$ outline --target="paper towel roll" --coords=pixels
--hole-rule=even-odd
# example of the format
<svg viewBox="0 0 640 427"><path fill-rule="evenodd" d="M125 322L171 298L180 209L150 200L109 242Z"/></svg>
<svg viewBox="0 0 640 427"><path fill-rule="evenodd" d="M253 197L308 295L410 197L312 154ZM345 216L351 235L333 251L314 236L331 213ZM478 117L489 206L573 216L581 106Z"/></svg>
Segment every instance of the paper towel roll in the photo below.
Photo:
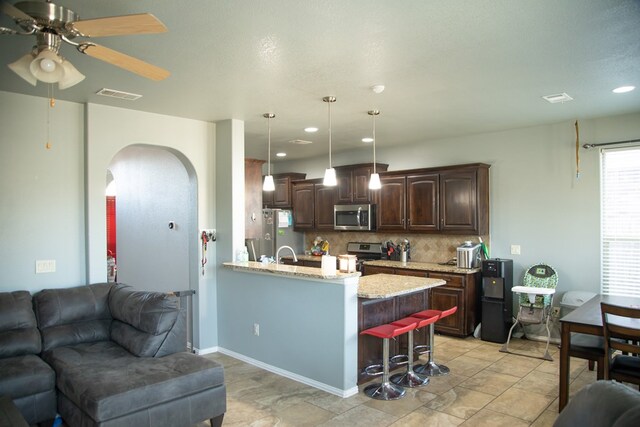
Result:
<svg viewBox="0 0 640 427"><path fill-rule="evenodd" d="M322 274L327 276L332 275L336 275L336 257L334 256L327 255L323 255L321 259L321 266Z"/></svg>

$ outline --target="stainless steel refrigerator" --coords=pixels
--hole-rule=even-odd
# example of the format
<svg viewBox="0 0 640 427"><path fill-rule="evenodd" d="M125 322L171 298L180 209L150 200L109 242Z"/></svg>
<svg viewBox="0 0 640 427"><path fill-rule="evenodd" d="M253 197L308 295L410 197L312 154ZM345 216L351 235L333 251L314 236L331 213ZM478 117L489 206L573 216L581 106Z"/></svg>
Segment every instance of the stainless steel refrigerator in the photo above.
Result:
<svg viewBox="0 0 640 427"><path fill-rule="evenodd" d="M291 210L283 209L263 209L262 228L263 228L260 245L260 255L265 255L269 257L275 256L277 249L284 245L292 247L296 254L300 254L304 253L304 233L293 231L293 215ZM281 253L281 255L291 255L289 251Z"/></svg>

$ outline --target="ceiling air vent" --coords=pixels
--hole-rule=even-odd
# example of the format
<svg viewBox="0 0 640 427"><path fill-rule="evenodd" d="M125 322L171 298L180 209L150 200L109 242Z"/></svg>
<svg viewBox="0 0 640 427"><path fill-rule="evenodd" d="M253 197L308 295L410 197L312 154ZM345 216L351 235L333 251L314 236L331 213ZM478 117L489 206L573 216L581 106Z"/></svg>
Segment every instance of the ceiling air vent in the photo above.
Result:
<svg viewBox="0 0 640 427"><path fill-rule="evenodd" d="M574 99L566 93L562 93L558 94L554 94L541 97L550 103L562 103L566 102L571 101Z"/></svg>
<svg viewBox="0 0 640 427"><path fill-rule="evenodd" d="M303 145L312 144L312 141L305 140L299 139L293 139L295 140L290 140L289 143L299 145Z"/></svg>
<svg viewBox="0 0 640 427"><path fill-rule="evenodd" d="M142 97L142 95L125 92L111 89L103 88L95 94L99 95L109 97L134 101Z"/></svg>

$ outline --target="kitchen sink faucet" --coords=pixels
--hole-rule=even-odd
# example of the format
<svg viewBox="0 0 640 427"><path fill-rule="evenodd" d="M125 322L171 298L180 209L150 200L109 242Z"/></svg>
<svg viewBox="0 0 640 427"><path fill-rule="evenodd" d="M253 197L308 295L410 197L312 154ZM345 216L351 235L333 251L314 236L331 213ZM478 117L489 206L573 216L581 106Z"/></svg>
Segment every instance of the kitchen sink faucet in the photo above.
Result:
<svg viewBox="0 0 640 427"><path fill-rule="evenodd" d="M289 249L291 252L292 253L294 262L298 263L298 260L294 251L292 247L288 246L283 246L279 247L276 253L276 264L279 264L280 262L280 258L279 254L282 249Z"/></svg>

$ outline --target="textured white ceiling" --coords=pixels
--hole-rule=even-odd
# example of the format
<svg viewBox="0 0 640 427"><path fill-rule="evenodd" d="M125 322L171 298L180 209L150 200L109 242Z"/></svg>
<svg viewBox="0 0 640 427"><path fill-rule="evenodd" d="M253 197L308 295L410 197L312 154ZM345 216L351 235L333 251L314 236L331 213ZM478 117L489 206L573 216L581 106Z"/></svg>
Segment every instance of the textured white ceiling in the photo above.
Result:
<svg viewBox="0 0 640 427"><path fill-rule="evenodd" d="M477 133L570 120L640 111L640 0L474 0L332 0L136 1L60 0L56 2L86 18L150 12L166 24L169 33L101 38L93 41L168 69L173 74L165 81L153 82L79 53L70 46L63 46L62 54L87 76L85 81L57 94L58 98L78 102L91 102L209 121L232 118L245 120L246 156L266 159L266 111L277 114L272 123L272 151L287 151L287 159L306 158L327 152L327 105L320 99L328 94L338 97L332 107L334 152L362 147L361 138L371 133L371 120L366 111L378 107L377 145L387 146L426 141L434 138ZM35 38L4 35L0 37L0 63L8 64L28 52ZM46 96L47 86L41 83L34 89L4 66L0 67L0 90ZM97 97L94 93L103 87L142 94L143 98L134 102ZM551 106L540 96L567 91L575 101ZM623 95L612 95L611 89L624 84L636 85L639 90ZM312 145L296 146L286 142L295 139L313 140ZM385 84L386 90L377 96L369 88L375 84ZM302 128L313 125L321 129L315 134L306 134ZM13 26L8 17L1 17L0 26Z"/></svg>

